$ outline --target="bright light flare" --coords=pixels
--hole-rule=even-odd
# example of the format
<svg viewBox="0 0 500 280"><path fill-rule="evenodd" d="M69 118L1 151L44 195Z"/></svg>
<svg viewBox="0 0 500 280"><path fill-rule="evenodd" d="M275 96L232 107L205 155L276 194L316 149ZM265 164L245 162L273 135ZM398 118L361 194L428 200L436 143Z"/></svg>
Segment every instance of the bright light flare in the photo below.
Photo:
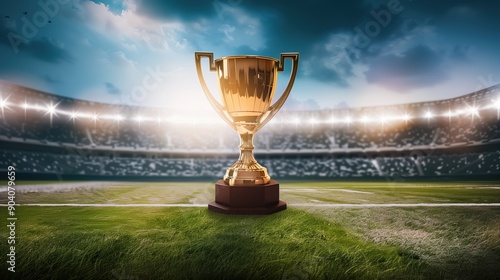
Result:
<svg viewBox="0 0 500 280"><path fill-rule="evenodd" d="M91 121L94 122L94 127L99 119L99 115L94 112L91 117Z"/></svg>
<svg viewBox="0 0 500 280"><path fill-rule="evenodd" d="M424 114L424 117L428 120L432 119L434 117L433 113L429 110Z"/></svg>
<svg viewBox="0 0 500 280"><path fill-rule="evenodd" d="M497 120L500 119L500 96L495 100L493 100L493 107L497 109Z"/></svg>
<svg viewBox="0 0 500 280"><path fill-rule="evenodd" d="M410 122L412 118L411 115L410 115L407 113L405 113L405 114L401 116L401 120L405 121L407 123L409 120Z"/></svg>
<svg viewBox="0 0 500 280"><path fill-rule="evenodd" d="M73 121L73 123L76 118L77 120L79 116L78 112L72 111L69 116L69 119Z"/></svg>
<svg viewBox="0 0 500 280"><path fill-rule="evenodd" d="M124 120L123 116L119 115L121 114L117 114L113 116L112 115L113 120L117 121L118 122L122 121Z"/></svg>
<svg viewBox="0 0 500 280"><path fill-rule="evenodd" d="M468 106L467 111L469 116L470 114L473 118L475 116L479 117L479 109L475 106Z"/></svg>
<svg viewBox="0 0 500 280"><path fill-rule="evenodd" d="M384 115L382 116L380 116L379 119L379 123L383 125L387 124L388 122L388 117Z"/></svg>
<svg viewBox="0 0 500 280"><path fill-rule="evenodd" d="M54 115L57 116L57 111L56 109L58 105L61 102L59 102L55 104L54 105L52 101L51 100L50 104L46 104L45 113L46 116L48 114L50 118L50 122L52 126L52 124Z"/></svg>
<svg viewBox="0 0 500 280"><path fill-rule="evenodd" d="M495 100L493 100L493 104L492 102L493 107L499 110L500 110L500 97L499 97Z"/></svg>
<svg viewBox="0 0 500 280"><path fill-rule="evenodd" d="M5 109L10 109L8 105L10 104L7 101L9 97L8 97L4 100L2 96L0 96L0 109L2 113L2 117L5 118Z"/></svg>
<svg viewBox="0 0 500 280"><path fill-rule="evenodd" d="M6 101L10 98L8 97L4 99L0 94L0 108L2 111L2 118L5 118L5 109L9 109L10 110L9 106L9 102Z"/></svg>
<svg viewBox="0 0 500 280"><path fill-rule="evenodd" d="M367 115L363 115L360 120L363 124L365 124L370 122L370 119Z"/></svg>
<svg viewBox="0 0 500 280"><path fill-rule="evenodd" d="M2 99L4 98L0 96L0 107L1 109L9 107L8 106L7 99L5 100Z"/></svg>
<svg viewBox="0 0 500 280"><path fill-rule="evenodd" d="M144 117L142 115L138 115L133 119L139 124L140 124L144 121Z"/></svg>

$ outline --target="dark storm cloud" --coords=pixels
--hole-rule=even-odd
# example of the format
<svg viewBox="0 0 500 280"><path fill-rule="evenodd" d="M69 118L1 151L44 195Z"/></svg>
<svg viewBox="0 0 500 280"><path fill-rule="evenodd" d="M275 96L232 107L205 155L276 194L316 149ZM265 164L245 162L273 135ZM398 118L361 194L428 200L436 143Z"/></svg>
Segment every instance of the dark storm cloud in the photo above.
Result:
<svg viewBox="0 0 500 280"><path fill-rule="evenodd" d="M269 48L274 49L283 50L289 48L298 48L298 50L304 52L310 49L311 44L323 39L328 35L333 33L352 29L356 24L360 22L369 11L369 7L362 0L346 1L338 3L333 3L330 1L288 1L284 4L278 1L250 1L242 3L253 15L257 16L263 12L274 16L265 18L265 26L267 27L264 31L269 44Z"/></svg>
<svg viewBox="0 0 500 280"><path fill-rule="evenodd" d="M498 12L500 8L500 2L496 0L484 0L480 1L460 0L443 0L439 1L431 0L420 0L418 1L412 1L410 6L413 9L430 17L433 17L437 19L441 16L455 10L458 12L468 13L474 11L478 13L482 17L490 17L496 19L497 23L500 19L498 17Z"/></svg>
<svg viewBox="0 0 500 280"><path fill-rule="evenodd" d="M216 15L216 10L212 1L184 0L175 0L171 1L157 0L137 0L138 12L144 14L158 18L161 18L169 20L174 19L178 19L184 21L196 21L202 18L209 18Z"/></svg>
<svg viewBox="0 0 500 280"><path fill-rule="evenodd" d="M276 57L282 52L297 51L301 53L303 61L315 58L314 63L320 63L310 69L311 76L318 80L344 84L343 77L336 71L321 65L323 55L329 56L329 54L316 53L313 48L315 44L324 42L328 35L336 32L350 30L368 15L370 7L362 0L346 1L338 3L332 3L328 1L313 1L309 2L294 0L285 3L276 1L265 1L261 0L253 1L228 1L224 0L208 1L179 1L139 0L139 12L166 19L178 19L188 22L204 19L213 19L222 23L231 23L231 9L242 9L251 17L259 20L263 28L261 31L266 43L266 48L257 50L241 45L236 51L247 54L258 54ZM210 33L204 38L218 42L222 40L215 35ZM344 69L340 72L350 72L350 69ZM300 70L299 75L304 73Z"/></svg>
<svg viewBox="0 0 500 280"><path fill-rule="evenodd" d="M111 94L120 94L122 91L112 83L108 82L106 82L105 85L106 91Z"/></svg>
<svg viewBox="0 0 500 280"><path fill-rule="evenodd" d="M390 54L376 58L372 61L369 69L365 72L366 78L369 83L377 84L385 88L403 93L405 93L414 89L434 85L440 83L448 78L444 70L442 55L424 45L418 45L399 55Z"/></svg>
<svg viewBox="0 0 500 280"><path fill-rule="evenodd" d="M14 30L8 27L4 24L0 24L0 43L8 47L13 55L19 55L28 54L40 60L51 63L69 62L73 62L73 56L67 50L63 48L61 44L50 38L44 37L39 38L35 37L34 39L29 40L21 36Z"/></svg>
<svg viewBox="0 0 500 280"><path fill-rule="evenodd" d="M0 19L0 40L0 44L2 44L6 46L11 47L11 44L8 35L11 31L12 33L12 29L7 26L10 24L10 20L3 19ZM1 22L2 20L4 21L2 22Z"/></svg>
<svg viewBox="0 0 500 280"><path fill-rule="evenodd" d="M232 9L240 9L245 11L249 16L259 20L263 28L261 31L265 41L266 47L256 50L246 46L240 46L235 50L240 53L251 54L257 54L275 57L282 52L297 51L301 53L301 65L299 75L323 82L335 84L342 86L348 86L346 80L353 75L352 63L364 62L369 58L376 57L387 42L405 36L419 24L415 20L401 15L406 3L395 0L387 0L375 5L362 0L344 1L312 1L308 2L295 0L285 2L260 0L248 1L243 0L237 1L218 0L214 1L179 1L139 0L139 12L165 19L176 19L188 22L192 22L202 19L212 19L222 24L231 24L231 17ZM330 37L336 34L347 34L349 40L346 44L330 50L325 49ZM205 34L205 40L216 42L221 42L220 34ZM356 40L360 36L364 36L369 42L361 47ZM373 30L366 36L367 28L373 27L374 22L379 28L374 35ZM340 59L343 55L347 59Z"/></svg>
<svg viewBox="0 0 500 280"><path fill-rule="evenodd" d="M138 0L138 12L165 19L179 19L185 21L196 21L202 18L217 18L222 21L228 18L234 8L242 9L250 13L252 17L265 20L265 36L279 46L297 45L303 45L309 40L320 38L324 35L341 29L350 28L359 22L365 12L369 11L367 6L362 0L346 1L339 3L332 3L328 1L313 1L309 2L294 0L285 2L256 0L258 1L230 0L200 1L190 0L186 1L176 0L172 1L152 0Z"/></svg>
<svg viewBox="0 0 500 280"><path fill-rule="evenodd" d="M51 63L69 62L73 61L72 55L59 44L50 38L42 37L42 38L29 41L24 47L25 48L20 48L20 52L26 51L36 58L43 61Z"/></svg>

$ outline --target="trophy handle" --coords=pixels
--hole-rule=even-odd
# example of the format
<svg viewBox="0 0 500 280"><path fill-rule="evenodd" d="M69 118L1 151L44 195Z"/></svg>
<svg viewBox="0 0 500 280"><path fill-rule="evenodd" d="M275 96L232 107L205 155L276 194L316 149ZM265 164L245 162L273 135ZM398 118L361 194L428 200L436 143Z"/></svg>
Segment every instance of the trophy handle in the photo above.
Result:
<svg viewBox="0 0 500 280"><path fill-rule="evenodd" d="M284 71L284 60L288 58L288 59L292 59L292 70L288 84L286 88L280 98L268 109L267 114L263 116L263 121L261 121L259 125L259 129L272 119L276 113L280 110L283 105L288 97L293 86L296 76L298 67L299 53L281 53L280 56L280 60L278 66L278 71L280 72Z"/></svg>
<svg viewBox="0 0 500 280"><path fill-rule="evenodd" d="M200 83L207 98L210 103L215 110L222 118L226 123L236 130L236 127L225 109L213 96L208 88L204 79L201 67L201 57L205 57L209 58L209 63L210 71L214 71L216 70L213 57L213 53L207 52L195 52L195 60L197 72Z"/></svg>

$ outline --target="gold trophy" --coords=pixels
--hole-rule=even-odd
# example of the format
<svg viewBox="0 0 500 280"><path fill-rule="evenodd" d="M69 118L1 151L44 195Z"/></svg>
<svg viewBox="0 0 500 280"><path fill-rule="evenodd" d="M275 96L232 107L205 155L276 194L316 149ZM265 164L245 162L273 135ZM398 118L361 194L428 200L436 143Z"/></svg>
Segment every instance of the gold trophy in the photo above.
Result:
<svg viewBox="0 0 500 280"><path fill-rule="evenodd" d="M253 156L253 138L255 133L274 117L283 105L288 97L294 83L297 72L299 53L284 53L280 55L280 60L268 57L258 56L230 56L219 58L214 61L213 53L203 52L195 52L195 58L197 73L202 87L211 105L227 124L237 131L240 137L240 156L236 163L227 169L224 178L216 183L215 201L209 204L209 209L217 212L231 214L268 214L286 209L286 203L279 199L279 185L275 180L271 180L266 168L260 165ZM215 99L208 88L204 79L201 67L201 60L204 56L209 59L210 71L215 71L223 105ZM271 105L277 84L278 71L283 71L285 58L293 61L290 79L284 92L275 104Z"/></svg>

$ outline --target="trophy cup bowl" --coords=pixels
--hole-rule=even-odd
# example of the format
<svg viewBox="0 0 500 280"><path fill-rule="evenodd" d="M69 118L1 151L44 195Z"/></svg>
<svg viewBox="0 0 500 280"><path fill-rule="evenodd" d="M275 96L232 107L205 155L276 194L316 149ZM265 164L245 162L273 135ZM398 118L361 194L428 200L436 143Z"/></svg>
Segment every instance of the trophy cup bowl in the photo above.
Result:
<svg viewBox="0 0 500 280"><path fill-rule="evenodd" d="M279 200L279 184L270 178L266 168L260 165L254 157L253 151L254 147L253 140L255 133L274 117L286 100L292 88L297 73L299 53L284 53L280 55L280 60L262 56L228 56L214 60L213 53L203 52L195 52L195 59L198 76L204 92L210 103L223 120L236 130L240 137L240 157L232 166L228 168L222 181L216 183L216 202L221 202L220 204L239 209L239 213L247 212L243 208L252 208L282 203L286 209L286 204ZM221 96L222 105L215 99L208 88L204 79L201 67L201 61L203 57L209 58L210 71L216 71L217 83ZM275 104L271 105L277 85L278 72L284 71L284 59L292 59L292 69L289 82L281 97L277 100ZM239 200L234 197L239 195L246 196L246 200L242 198L239 203L230 203ZM262 196L261 198L251 198L253 195ZM226 201L221 197L229 197ZM239 190L247 190L240 193Z"/></svg>

